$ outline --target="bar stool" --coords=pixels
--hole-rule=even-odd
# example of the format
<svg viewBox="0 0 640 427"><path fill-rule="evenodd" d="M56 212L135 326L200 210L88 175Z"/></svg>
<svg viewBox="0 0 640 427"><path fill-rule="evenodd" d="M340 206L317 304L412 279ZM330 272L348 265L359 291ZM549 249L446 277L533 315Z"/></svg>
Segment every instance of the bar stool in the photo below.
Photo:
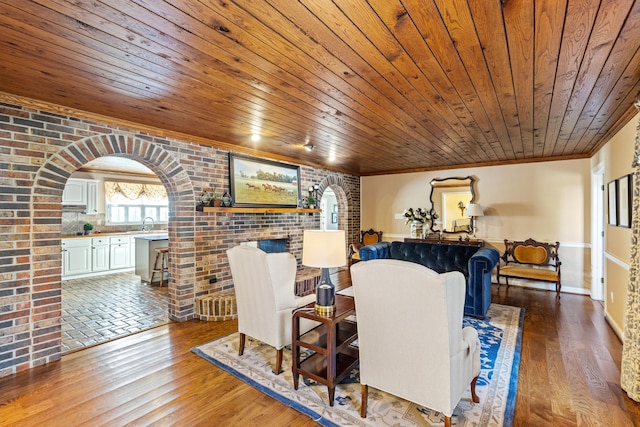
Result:
<svg viewBox="0 0 640 427"><path fill-rule="evenodd" d="M155 251L157 252L149 284L152 285L153 283L155 274L158 272L160 273L160 285L158 286L163 286L164 278L166 270L167 272L166 264L166 260L168 260L168 248L156 248ZM160 266L158 266L159 259L161 262Z"/></svg>

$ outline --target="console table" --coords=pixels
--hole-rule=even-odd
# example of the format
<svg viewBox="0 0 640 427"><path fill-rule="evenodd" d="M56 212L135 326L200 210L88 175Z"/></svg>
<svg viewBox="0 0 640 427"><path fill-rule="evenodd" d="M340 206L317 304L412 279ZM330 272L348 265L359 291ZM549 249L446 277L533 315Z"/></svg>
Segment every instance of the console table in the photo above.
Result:
<svg viewBox="0 0 640 427"><path fill-rule="evenodd" d="M335 294L336 309L332 315L324 316L317 314L314 308L315 302L294 311L292 321L292 366L294 389L298 390L299 375L312 379L328 387L329 404L333 407L335 392L335 386L354 368L358 361L358 349L349 345L357 339L357 330L356 323L345 319L355 313L355 305L353 297ZM317 327L300 336L300 318L305 318L320 323ZM308 348L316 353L302 361L300 361L300 347Z"/></svg>
<svg viewBox="0 0 640 427"><path fill-rule="evenodd" d="M468 240L446 239L429 239L409 238L405 238L404 241L407 242L419 242L432 243L458 245L469 245L473 246L484 247L485 243L484 240L474 239Z"/></svg>

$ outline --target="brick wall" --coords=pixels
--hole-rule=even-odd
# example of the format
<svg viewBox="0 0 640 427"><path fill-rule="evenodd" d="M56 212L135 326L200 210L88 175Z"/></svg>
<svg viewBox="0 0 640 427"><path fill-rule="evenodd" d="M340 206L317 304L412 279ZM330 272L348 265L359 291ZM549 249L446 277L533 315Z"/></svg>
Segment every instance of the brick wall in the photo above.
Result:
<svg viewBox="0 0 640 427"><path fill-rule="evenodd" d="M61 196L66 181L72 173L90 160L107 155L123 156L138 161L153 170L165 186L169 196L169 269L170 317L179 321L195 318L194 297L232 286L225 250L243 241L287 236L291 237L290 249L297 259L301 259L303 229L319 228L319 216L302 213L262 214L248 213L204 213L195 211L197 199L203 188L213 186L220 191L228 191L228 151L187 141L167 138L72 117L6 104L0 104L0 377L59 359L61 335ZM313 184L320 184L320 195L329 186L335 191L339 206L339 228L346 230L348 242L358 240L360 224L360 181L358 177L301 165L301 189ZM213 275L218 279L216 283L208 284Z"/></svg>

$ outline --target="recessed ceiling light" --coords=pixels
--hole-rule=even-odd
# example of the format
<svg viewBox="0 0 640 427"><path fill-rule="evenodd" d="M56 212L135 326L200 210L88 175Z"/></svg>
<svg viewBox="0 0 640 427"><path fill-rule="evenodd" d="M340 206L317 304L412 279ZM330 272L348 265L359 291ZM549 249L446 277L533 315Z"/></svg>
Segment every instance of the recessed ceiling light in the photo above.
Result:
<svg viewBox="0 0 640 427"><path fill-rule="evenodd" d="M254 134L251 136L251 140L254 142L258 142L260 139L260 135L258 134Z"/></svg>

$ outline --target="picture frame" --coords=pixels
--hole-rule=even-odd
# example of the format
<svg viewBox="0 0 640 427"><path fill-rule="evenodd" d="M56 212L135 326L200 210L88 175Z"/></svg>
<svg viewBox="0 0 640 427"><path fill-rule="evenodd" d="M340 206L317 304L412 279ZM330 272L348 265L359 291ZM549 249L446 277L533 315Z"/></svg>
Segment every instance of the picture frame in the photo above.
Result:
<svg viewBox="0 0 640 427"><path fill-rule="evenodd" d="M236 154L229 152L229 179L231 195L235 207L297 207L300 199L300 170L299 166Z"/></svg>
<svg viewBox="0 0 640 427"><path fill-rule="evenodd" d="M631 175L627 175L617 179L617 204L618 222L618 226L627 228L631 228Z"/></svg>
<svg viewBox="0 0 640 427"><path fill-rule="evenodd" d="M331 215L331 223L335 224L336 222L337 224L337 212L332 212Z"/></svg>
<svg viewBox="0 0 640 427"><path fill-rule="evenodd" d="M617 203L617 180L613 180L607 184L608 194L608 225L614 226L618 226Z"/></svg>

